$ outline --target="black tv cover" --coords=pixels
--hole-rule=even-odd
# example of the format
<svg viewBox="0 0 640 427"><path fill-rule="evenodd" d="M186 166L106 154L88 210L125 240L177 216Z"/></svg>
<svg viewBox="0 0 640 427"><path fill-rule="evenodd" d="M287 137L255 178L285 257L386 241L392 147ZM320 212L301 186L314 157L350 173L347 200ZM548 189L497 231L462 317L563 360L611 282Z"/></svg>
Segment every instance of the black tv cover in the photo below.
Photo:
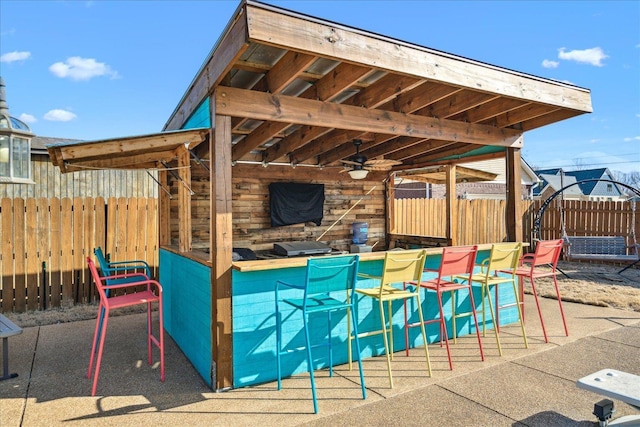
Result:
<svg viewBox="0 0 640 427"><path fill-rule="evenodd" d="M308 222L312 222L319 226L323 218L324 188L324 184L282 183L269 183L270 201L270 212L271 226L275 227Z"/></svg>

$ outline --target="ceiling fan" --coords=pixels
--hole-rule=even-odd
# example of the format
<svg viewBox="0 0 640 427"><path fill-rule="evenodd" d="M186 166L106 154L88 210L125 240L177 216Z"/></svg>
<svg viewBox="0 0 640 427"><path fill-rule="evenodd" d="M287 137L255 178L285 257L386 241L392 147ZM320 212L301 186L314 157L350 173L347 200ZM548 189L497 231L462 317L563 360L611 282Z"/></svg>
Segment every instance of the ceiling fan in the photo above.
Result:
<svg viewBox="0 0 640 427"><path fill-rule="evenodd" d="M366 156L360 153L359 149L362 144L362 140L356 139L352 141L356 149L356 154L346 160L342 160L343 163L350 166L340 172L348 172L352 179L365 179L369 171L383 171L391 169L393 166L401 164L402 162L396 160L379 158L381 159L374 159L368 160Z"/></svg>

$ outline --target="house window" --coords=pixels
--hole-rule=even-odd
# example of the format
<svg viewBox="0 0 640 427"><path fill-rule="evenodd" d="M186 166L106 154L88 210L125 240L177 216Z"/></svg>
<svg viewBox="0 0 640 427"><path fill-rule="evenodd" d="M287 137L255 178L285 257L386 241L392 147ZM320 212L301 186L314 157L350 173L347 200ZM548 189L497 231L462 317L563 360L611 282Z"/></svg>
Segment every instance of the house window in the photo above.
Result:
<svg viewBox="0 0 640 427"><path fill-rule="evenodd" d="M5 183L31 183L30 150L31 136L25 132L16 133L15 125L21 125L29 129L24 124L13 118L7 121L5 117L0 117L0 182ZM9 127L5 126L8 121L14 126Z"/></svg>
<svg viewBox="0 0 640 427"><path fill-rule="evenodd" d="M30 146L33 135L29 127L22 121L10 116L6 102L4 82L0 76L0 183L34 183L31 179Z"/></svg>
<svg viewBox="0 0 640 427"><path fill-rule="evenodd" d="M609 183L607 185L607 192L612 192L613 190L613 184Z"/></svg>

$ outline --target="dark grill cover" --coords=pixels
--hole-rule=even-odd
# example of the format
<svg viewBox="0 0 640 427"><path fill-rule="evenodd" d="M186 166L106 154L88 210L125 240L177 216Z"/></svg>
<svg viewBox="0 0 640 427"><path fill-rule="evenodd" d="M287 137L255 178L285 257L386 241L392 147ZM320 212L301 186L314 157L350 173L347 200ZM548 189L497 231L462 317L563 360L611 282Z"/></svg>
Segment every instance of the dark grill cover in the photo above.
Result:
<svg viewBox="0 0 640 427"><path fill-rule="evenodd" d="M324 191L324 184L280 183L269 183L270 201L270 212L271 226L275 227L308 222L312 222L319 226L323 217Z"/></svg>

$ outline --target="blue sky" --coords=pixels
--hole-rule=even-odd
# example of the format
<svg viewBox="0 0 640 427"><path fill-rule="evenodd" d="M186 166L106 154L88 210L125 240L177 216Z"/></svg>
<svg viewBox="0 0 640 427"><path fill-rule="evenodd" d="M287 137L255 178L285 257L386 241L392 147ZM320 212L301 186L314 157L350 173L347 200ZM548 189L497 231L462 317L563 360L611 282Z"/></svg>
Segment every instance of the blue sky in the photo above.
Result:
<svg viewBox="0 0 640 427"><path fill-rule="evenodd" d="M161 130L237 7L240 1L58 1L0 0L0 73L5 81L10 113L28 123L36 135L91 140L153 133ZM542 77L565 81L591 90L594 112L526 133L523 157L535 168L563 167L567 169L604 167L625 173L640 170L640 1L622 1L270 1L266 3L457 55Z"/></svg>

